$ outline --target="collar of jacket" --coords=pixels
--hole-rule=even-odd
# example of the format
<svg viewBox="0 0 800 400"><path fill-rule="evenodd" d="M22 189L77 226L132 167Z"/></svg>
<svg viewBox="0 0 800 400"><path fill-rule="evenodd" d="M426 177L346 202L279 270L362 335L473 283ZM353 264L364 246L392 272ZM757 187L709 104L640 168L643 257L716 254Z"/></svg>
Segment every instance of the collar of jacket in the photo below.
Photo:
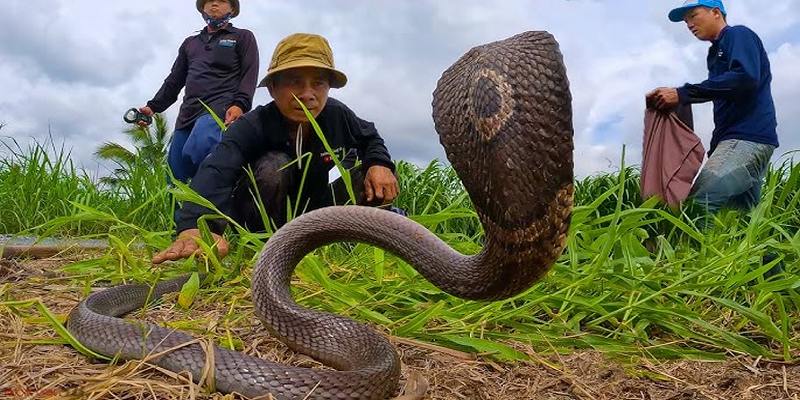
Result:
<svg viewBox="0 0 800 400"><path fill-rule="evenodd" d="M712 43L713 45L717 45L723 38L725 34L731 27L730 25L726 25L720 32L720 33L717 38L718 39L713 40Z"/></svg>
<svg viewBox="0 0 800 400"><path fill-rule="evenodd" d="M208 28L207 26L198 31L197 31L199 35L215 35L221 33L221 32L234 33L238 32L237 28L233 26L232 22L229 22L226 26L212 33L208 33Z"/></svg>

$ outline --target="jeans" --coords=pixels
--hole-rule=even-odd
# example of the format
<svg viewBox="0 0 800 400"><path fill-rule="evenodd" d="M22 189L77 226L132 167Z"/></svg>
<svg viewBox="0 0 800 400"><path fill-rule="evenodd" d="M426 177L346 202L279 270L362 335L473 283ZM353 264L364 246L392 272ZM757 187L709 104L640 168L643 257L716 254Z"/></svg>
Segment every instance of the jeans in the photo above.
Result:
<svg viewBox="0 0 800 400"><path fill-rule="evenodd" d="M219 126L209 114L204 114L197 119L191 129L185 129L175 130L172 137L168 155L168 164L175 178L180 181L185 183L194 176L198 169L200 164L216 147L221 140L222 136L222 132Z"/></svg>
<svg viewBox="0 0 800 400"><path fill-rule="evenodd" d="M691 195L711 213L715 213L724 207L736 208L747 211L753 207L759 202L764 178L775 146L735 139L721 141L710 156L693 185Z"/></svg>

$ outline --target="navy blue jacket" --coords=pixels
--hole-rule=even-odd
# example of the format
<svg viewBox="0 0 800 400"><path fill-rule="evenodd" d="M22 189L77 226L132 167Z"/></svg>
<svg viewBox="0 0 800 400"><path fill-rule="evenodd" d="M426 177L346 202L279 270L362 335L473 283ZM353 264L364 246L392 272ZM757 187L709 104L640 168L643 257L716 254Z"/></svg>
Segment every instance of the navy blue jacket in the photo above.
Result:
<svg viewBox="0 0 800 400"><path fill-rule="evenodd" d="M698 103L713 101L715 127L710 145L709 154L713 152L719 141L729 139L738 139L778 146L776 113L771 92L772 77L768 57L760 38L751 30L744 26L725 26L718 39L713 41L708 54L707 60L709 75L707 80L698 84L687 84L678 89L680 104Z"/></svg>
<svg viewBox="0 0 800 400"><path fill-rule="evenodd" d="M237 105L245 112L250 111L258 77L259 59L256 39L250 30L236 28L230 24L210 35L206 27L196 35L186 38L180 47L178 54L170 73L157 93L147 104L155 113L163 112L176 101L181 90L185 85L185 93L176 123L175 130L191 128L197 118L206 112L199 99L209 105L220 118L224 119L228 108L233 105Z"/></svg>

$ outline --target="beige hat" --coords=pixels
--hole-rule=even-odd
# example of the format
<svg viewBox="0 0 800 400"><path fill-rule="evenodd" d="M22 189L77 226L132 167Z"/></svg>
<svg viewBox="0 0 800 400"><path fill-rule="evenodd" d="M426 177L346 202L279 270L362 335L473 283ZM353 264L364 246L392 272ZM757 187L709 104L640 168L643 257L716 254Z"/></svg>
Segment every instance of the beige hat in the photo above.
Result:
<svg viewBox="0 0 800 400"><path fill-rule="evenodd" d="M232 13L232 17L235 17L239 15L240 9L239 1L237 0L229 0L229 4L230 3L233 10ZM197 0L196 3L196 7L198 11L202 13L203 11L204 6L207 0Z"/></svg>
<svg viewBox="0 0 800 400"><path fill-rule="evenodd" d="M267 74L261 81L258 86L265 87L269 84L275 73L293 68L306 67L317 67L332 71L330 86L334 88L340 88L346 85L347 79L346 75L335 68L332 50L327 40L320 35L304 33L295 33L285 38L278 43L274 51Z"/></svg>

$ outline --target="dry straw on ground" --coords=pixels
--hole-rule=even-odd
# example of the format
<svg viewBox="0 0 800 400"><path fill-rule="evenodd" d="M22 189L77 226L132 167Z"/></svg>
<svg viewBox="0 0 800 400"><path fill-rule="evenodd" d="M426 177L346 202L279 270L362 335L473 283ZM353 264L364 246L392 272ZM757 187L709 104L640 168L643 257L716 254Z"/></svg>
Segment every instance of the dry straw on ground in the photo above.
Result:
<svg viewBox="0 0 800 400"><path fill-rule="evenodd" d="M537 355L536 350L517 344L517 349L533 355L537 362L515 365L493 362L480 356L440 348L412 340L396 338L395 342L403 358L403 384L427 386L425 399L540 399L544 400L593 399L653 400L728 399L800 400L800 366L734 357L725 362L659 362L644 360L613 360L595 352L578 352L567 355ZM112 365L91 361L66 345L46 343L58 339L53 330L33 312L15 313L0 307L0 398L21 399L237 399L242 397L207 392L206 388L191 383L188 378L136 361ZM0 296L2 301L39 298L54 312L63 317L83 297L85 288L73 285L56 271L66 260L27 261L22 262L0 260ZM289 351L280 343L268 336L254 317L250 316L231 330L245 343L244 351L270 360L304 366L321 367L315 361ZM225 311L204 304L188 312L176 309L168 300L164 305L147 312L148 320L161 323L172 320L197 319L199 331L215 331L218 327L205 321L215 321Z"/></svg>

